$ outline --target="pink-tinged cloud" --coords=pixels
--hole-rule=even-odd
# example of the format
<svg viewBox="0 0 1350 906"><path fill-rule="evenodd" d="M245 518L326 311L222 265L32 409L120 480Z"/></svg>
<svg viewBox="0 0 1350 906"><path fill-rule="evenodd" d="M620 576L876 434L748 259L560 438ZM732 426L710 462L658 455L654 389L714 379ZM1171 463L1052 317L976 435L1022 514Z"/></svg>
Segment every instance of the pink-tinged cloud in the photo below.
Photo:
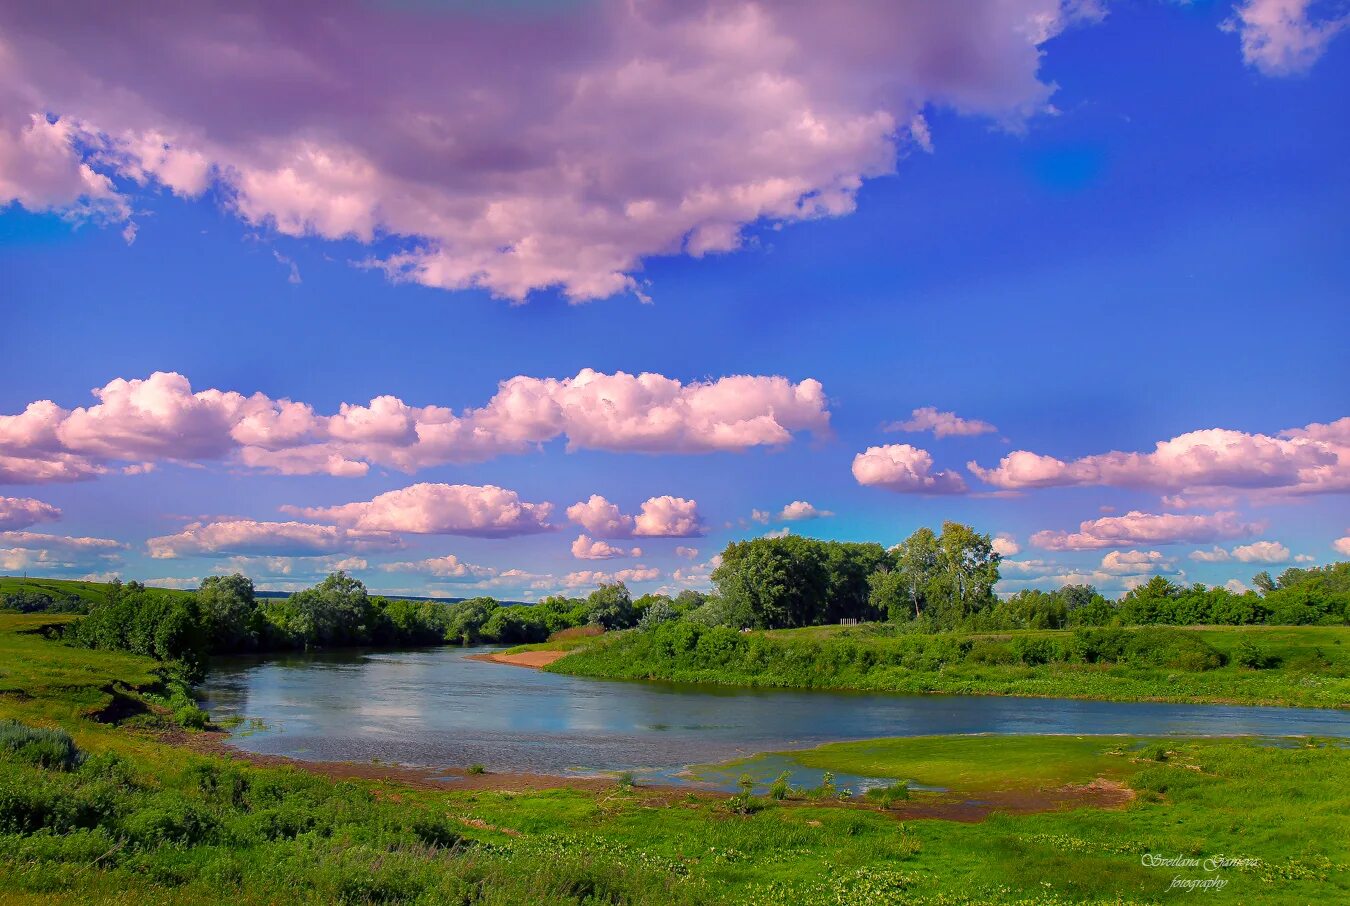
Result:
<svg viewBox="0 0 1350 906"><path fill-rule="evenodd" d="M1122 551L1111 551L1104 555L1099 568L1102 572L1115 576L1124 576L1167 573L1175 572L1175 562L1158 551L1124 550Z"/></svg>
<svg viewBox="0 0 1350 906"><path fill-rule="evenodd" d="M1274 564L1288 562L1292 559L1291 551L1287 546L1279 542L1267 541L1258 541L1249 544L1234 547L1231 552L1233 559L1245 563L1257 563Z"/></svg>
<svg viewBox="0 0 1350 906"><path fill-rule="evenodd" d="M551 531L554 527L547 522L553 504L524 502L515 491L491 485L453 485L434 483L419 483L397 490L383 493L370 500L329 507L306 507L286 506L281 509L288 514L335 523L360 532L398 532L422 534L447 534L482 537L506 537Z"/></svg>
<svg viewBox="0 0 1350 906"><path fill-rule="evenodd" d="M691 560L696 559L699 553L697 548L686 546L677 546L674 550L675 554L680 557Z"/></svg>
<svg viewBox="0 0 1350 906"><path fill-rule="evenodd" d="M126 549L127 545L116 540L92 537L81 537L63 536L23 531L1 531L0 536L0 545L8 545L20 548L72 552L87 552L93 554L109 554Z"/></svg>
<svg viewBox="0 0 1350 906"><path fill-rule="evenodd" d="M618 452L700 454L787 444L796 433L828 434L830 416L822 385L811 378L795 383L783 377L742 375L688 384L656 374L601 373L585 368L572 378L546 379L519 376L503 381L486 405L457 413L443 406L412 406L393 396L379 396L366 405L342 404L336 414L322 415L305 403L213 389L194 392L187 378L177 373L157 372L145 379L118 379L94 391L95 405L68 410L46 400L32 403L19 415L0 416L0 483L36 483L79 480L105 473L110 461L129 461L141 472L158 461L190 463L222 462L284 474L323 474L359 478L374 464L409 472L446 463L479 461L532 450L564 436L569 450L594 449Z"/></svg>
<svg viewBox="0 0 1350 906"><path fill-rule="evenodd" d="M23 529L39 523L59 520L62 514L60 508L32 498L0 497L0 531Z"/></svg>
<svg viewBox="0 0 1350 906"><path fill-rule="evenodd" d="M660 568L640 566L610 572L595 570L585 570L568 573L558 583L567 588L576 588L589 587L619 582L632 583L650 581L660 578L662 574Z"/></svg>
<svg viewBox="0 0 1350 906"><path fill-rule="evenodd" d="M416 561L409 561L384 564L380 568L386 571L420 573L442 579L478 580L491 578L499 574L496 569L464 562L453 554Z"/></svg>
<svg viewBox="0 0 1350 906"><path fill-rule="evenodd" d="M641 511L635 518L634 535L642 537L660 537L675 538L696 537L706 534L706 529L694 500L665 495L648 499L642 504Z"/></svg>
<svg viewBox="0 0 1350 906"><path fill-rule="evenodd" d="M959 473L947 470L933 471L932 456L926 451L908 444L893 444L871 447L854 457L852 473L859 484L880 487L903 493L936 494L962 494L968 489Z"/></svg>
<svg viewBox="0 0 1350 906"><path fill-rule="evenodd" d="M62 536L24 531L0 531L0 570L10 573L35 571L42 572L88 570L92 567L104 567L120 561L120 553L127 545L110 539Z"/></svg>
<svg viewBox="0 0 1350 906"><path fill-rule="evenodd" d="M995 552L1006 558L1017 555L1021 550L1020 546L1015 538L1007 534L1001 533L992 540L992 547Z"/></svg>
<svg viewBox="0 0 1350 906"><path fill-rule="evenodd" d="M957 8L915 0L852 0L846 4L754 3L743 0L609 0L494 10L491 4L383 4L336 2L158 4L147 20L101 2L0 5L0 205L14 199L32 209L101 210L108 219L127 219L133 204L108 179L116 175L129 195L161 188L188 198L213 190L242 221L288 235L362 241L399 237L399 252L365 262L396 279L451 289L481 287L515 300L543 287L558 287L573 302L641 290L635 275L646 256L684 253L696 257L737 249L747 224L801 221L850 213L863 180L893 173L902 146L932 147L923 108L933 105L1013 126L1048 108L1053 86L1039 77L1042 46L1073 22L1101 19L1097 4L1056 0L961 0Z"/></svg>
<svg viewBox="0 0 1350 906"><path fill-rule="evenodd" d="M802 521L830 517L835 514L831 511L820 509L807 501L797 500L786 505L778 514L777 518L783 521Z"/></svg>
<svg viewBox="0 0 1350 906"><path fill-rule="evenodd" d="M1236 512L1226 511L1202 515L1154 514L1132 511L1122 516L1110 516L1081 522L1078 532L1048 530L1035 533L1030 540L1033 545L1042 549L1064 551L1130 547L1138 545L1162 545L1186 542L1204 543L1216 540L1249 536L1261 530L1263 524L1243 522Z"/></svg>
<svg viewBox="0 0 1350 906"><path fill-rule="evenodd" d="M998 428L987 422L975 419L964 419L949 411L939 411L934 407L915 408L908 420L889 423L883 426L883 430L889 432L919 432L930 431L939 439L950 436L972 436L995 432Z"/></svg>
<svg viewBox="0 0 1350 906"><path fill-rule="evenodd" d="M332 553L392 550L402 547L401 541L390 533L354 531L342 527L294 522L266 522L242 519L233 519L206 523L191 523L176 534L150 538L147 544L152 559L171 559L188 556L249 555L302 556Z"/></svg>
<svg viewBox="0 0 1350 906"><path fill-rule="evenodd" d="M615 546L599 539L594 539L583 533L574 540L571 546L572 556L578 559L589 560L600 560L642 556L642 551L640 547L624 548Z"/></svg>
<svg viewBox="0 0 1350 906"><path fill-rule="evenodd" d="M1213 502L1224 492L1238 491L1263 497L1350 491L1350 416L1332 423L1287 430L1275 436L1222 429L1198 430L1156 444L1153 453L1108 452L1068 461L1028 451L1016 451L1005 456L996 468L985 468L972 461L967 467L980 479L1002 489L1015 490L1056 486L1118 486L1166 492L1186 492L1185 496Z"/></svg>
<svg viewBox="0 0 1350 906"><path fill-rule="evenodd" d="M1345 556L1350 557L1350 535L1332 541L1332 548L1337 552Z"/></svg>
<svg viewBox="0 0 1350 906"><path fill-rule="evenodd" d="M1322 55L1330 41L1350 24L1350 15L1343 6L1330 2L1319 3L1315 0L1245 0L1234 7L1234 16L1223 24L1224 29L1239 33L1244 62L1268 76L1288 76L1307 72Z"/></svg>
<svg viewBox="0 0 1350 906"><path fill-rule="evenodd" d="M634 537L668 537L677 538L703 536L707 530L694 500L665 495L647 499L636 516L624 514L619 507L600 495L593 495L587 500L574 504L567 509L567 517L594 536L611 539L620 539Z"/></svg>

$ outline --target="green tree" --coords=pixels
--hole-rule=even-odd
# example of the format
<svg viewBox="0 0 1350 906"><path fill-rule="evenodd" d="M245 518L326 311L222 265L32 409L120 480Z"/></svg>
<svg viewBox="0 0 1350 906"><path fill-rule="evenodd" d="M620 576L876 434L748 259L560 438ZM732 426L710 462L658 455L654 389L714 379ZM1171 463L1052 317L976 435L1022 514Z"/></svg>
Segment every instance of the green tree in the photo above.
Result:
<svg viewBox="0 0 1350 906"><path fill-rule="evenodd" d="M293 594L287 602L291 617L291 630L306 647L352 644L366 641L369 637L369 628L373 610L364 584L341 570L331 574L314 587Z"/></svg>
<svg viewBox="0 0 1350 906"><path fill-rule="evenodd" d="M602 584L587 597L589 622L597 623L607 630L627 628L636 623L636 613L631 596L625 584L621 582Z"/></svg>
<svg viewBox="0 0 1350 906"><path fill-rule="evenodd" d="M203 578L197 593L198 603L212 652L227 652L252 648L257 645L260 628L253 581L237 572L229 576L220 575Z"/></svg>

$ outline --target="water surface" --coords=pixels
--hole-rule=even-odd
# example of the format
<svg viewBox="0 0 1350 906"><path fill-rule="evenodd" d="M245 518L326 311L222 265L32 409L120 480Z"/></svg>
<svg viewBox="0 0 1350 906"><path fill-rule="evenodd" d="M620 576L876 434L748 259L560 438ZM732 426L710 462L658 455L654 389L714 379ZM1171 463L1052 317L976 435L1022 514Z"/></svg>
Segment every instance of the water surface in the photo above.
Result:
<svg viewBox="0 0 1350 906"><path fill-rule="evenodd" d="M1336 710L1108 702L989 696L920 696L732 688L583 679L466 658L475 651L447 647L402 652L335 652L267 658L233 658L214 661L204 686L205 706L217 720L231 715L262 720L263 728L237 732L233 743L249 751L323 761L382 761L432 767L462 767L480 762L490 770L520 770L555 774L630 770L648 776L673 776L683 766L850 739L946 734L1312 735L1350 737L1350 715Z"/></svg>

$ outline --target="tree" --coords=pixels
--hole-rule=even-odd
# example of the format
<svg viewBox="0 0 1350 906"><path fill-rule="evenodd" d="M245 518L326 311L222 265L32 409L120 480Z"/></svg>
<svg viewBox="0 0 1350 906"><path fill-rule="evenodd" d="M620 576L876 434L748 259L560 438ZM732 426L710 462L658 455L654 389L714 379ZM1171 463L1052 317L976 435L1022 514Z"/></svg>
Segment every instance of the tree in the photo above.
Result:
<svg viewBox="0 0 1350 906"><path fill-rule="evenodd" d="M942 532L937 541L937 569L945 594L942 604L945 612L943 622L950 625L965 617L992 607L994 603L993 587L998 581L1001 556L993 550L991 536L978 533L969 526L949 521L944 523Z"/></svg>
<svg viewBox="0 0 1350 906"><path fill-rule="evenodd" d="M918 619L927 602L928 596L939 574L938 539L934 532L926 527L921 527L895 549L894 554L895 569L904 577L896 582L896 587L903 591L913 609L914 618Z"/></svg>
<svg viewBox="0 0 1350 906"><path fill-rule="evenodd" d="M636 621L636 612L629 591L624 583L617 582L610 584L603 584L588 596L588 615L591 622L596 623L608 630L632 627Z"/></svg>
<svg viewBox="0 0 1350 906"><path fill-rule="evenodd" d="M253 581L238 572L228 576L211 576L203 579L197 593L197 598L207 636L213 652L229 652L256 647L260 626Z"/></svg>
<svg viewBox="0 0 1350 906"><path fill-rule="evenodd" d="M367 640L372 607L364 584L341 570L331 574L314 587L295 593L286 601L292 616L291 628L306 647L348 644Z"/></svg>

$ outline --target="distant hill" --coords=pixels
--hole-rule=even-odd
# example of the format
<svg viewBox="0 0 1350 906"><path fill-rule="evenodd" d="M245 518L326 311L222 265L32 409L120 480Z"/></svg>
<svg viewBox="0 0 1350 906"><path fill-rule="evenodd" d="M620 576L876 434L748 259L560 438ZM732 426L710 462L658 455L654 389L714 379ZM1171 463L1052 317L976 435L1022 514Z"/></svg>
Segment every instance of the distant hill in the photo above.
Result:
<svg viewBox="0 0 1350 906"><path fill-rule="evenodd" d="M55 599L71 597L77 597L91 605L105 603L107 599L107 583L77 580L0 576L0 597L12 593L26 592L32 594L45 594ZM428 601L451 604L469 599L464 597L438 597L382 594L376 590L370 590L372 596L403 600ZM260 599L283 599L290 596L291 592L258 590L255 595ZM189 595L193 591L147 586L169 595ZM511 601L499 601L502 605L522 604L527 602Z"/></svg>

